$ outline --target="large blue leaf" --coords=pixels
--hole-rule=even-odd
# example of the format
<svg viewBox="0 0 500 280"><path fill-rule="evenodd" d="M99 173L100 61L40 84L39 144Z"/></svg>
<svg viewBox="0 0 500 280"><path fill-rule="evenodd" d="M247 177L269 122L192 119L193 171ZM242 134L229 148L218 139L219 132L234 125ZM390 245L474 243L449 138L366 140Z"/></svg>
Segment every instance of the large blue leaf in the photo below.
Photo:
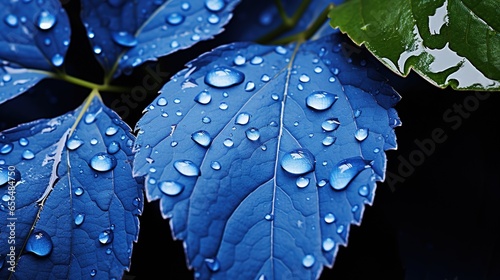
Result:
<svg viewBox="0 0 500 280"><path fill-rule="evenodd" d="M393 129L401 123L393 107L399 100L399 95L392 90L363 57L361 53L345 57L337 34L316 40L296 45L278 47L239 43L222 46L196 59L162 88L161 92L138 123L139 134L135 145L134 176L146 175L146 196L149 201L159 200L163 217L171 219L173 236L184 241L189 266L200 279L316 279L324 266L331 267L339 245L347 244L350 223L360 224L365 203L372 204L377 180L383 180L386 166L385 150L397 148Z"/></svg>
<svg viewBox="0 0 500 280"><path fill-rule="evenodd" d="M118 115L103 105L96 97L87 109L83 106L74 111L50 120L39 120L21 125L0 133L0 219L1 223L0 238L0 279L90 279L93 274L96 279L120 279L124 271L129 268L133 242L137 241L139 226L138 216L142 210L143 191L142 184L132 177L132 146L134 139L129 127L119 119ZM81 110L87 110L82 119L77 119ZM78 123L72 134L72 125Z"/></svg>
<svg viewBox="0 0 500 280"><path fill-rule="evenodd" d="M22 93L34 85L40 80L51 75L53 70L63 64L70 40L70 27L68 17L59 0L33 1L17 1L1 0L0 5L0 59L2 63L0 67L0 104Z"/></svg>
<svg viewBox="0 0 500 280"><path fill-rule="evenodd" d="M199 41L209 39L222 31L222 27L229 21L232 16L231 12L240 0L214 0L196 1L174 0L137 1L129 0L111 0L107 1L93 0L82 0L82 20L87 29L88 36L96 56L106 72L114 72L115 77L123 72L128 73L135 67L146 61L155 60L160 57L191 46Z"/></svg>

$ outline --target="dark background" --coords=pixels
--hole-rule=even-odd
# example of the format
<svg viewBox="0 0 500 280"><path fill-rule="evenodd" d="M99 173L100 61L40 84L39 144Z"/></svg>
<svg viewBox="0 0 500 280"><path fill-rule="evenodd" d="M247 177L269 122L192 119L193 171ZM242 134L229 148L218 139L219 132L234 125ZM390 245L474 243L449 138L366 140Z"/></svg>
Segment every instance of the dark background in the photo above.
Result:
<svg viewBox="0 0 500 280"><path fill-rule="evenodd" d="M340 247L333 269L325 268L320 279L348 279L489 280L500 279L500 176L500 140L498 133L500 93L462 92L436 88L414 73L404 79L387 72L388 78L402 97L396 108L403 124L396 129L398 150L387 151L388 160L386 181L378 184L374 204L366 208L361 225L351 227L347 247ZM143 214L140 218L140 231L138 243L134 245L130 271L125 273L124 279L193 279L193 273L187 269L181 241L172 241L168 222L162 219L156 202L145 203ZM55 81L45 80L27 93L0 106L0 130L35 119L56 117L79 106L89 92L85 89ZM73 37L66 64L75 66L66 70L80 77L99 82L102 73L97 63L89 64L93 59L87 42L81 40L84 29L78 21L72 21ZM187 62L203 52L225 43L223 33L212 40L199 43L189 50L181 51L158 61L163 70L174 74ZM140 83L139 77L144 69L140 67L131 76L118 79L116 84L133 86ZM140 109L124 118L132 128L142 113ZM71 1L65 6L73 16L78 14L78 1ZM433 131L441 130L447 140L433 141ZM145 108L156 95L154 91L138 107ZM107 104L116 98L116 94L102 93ZM426 152L417 142L426 143ZM236 9L235 17L242 12Z"/></svg>

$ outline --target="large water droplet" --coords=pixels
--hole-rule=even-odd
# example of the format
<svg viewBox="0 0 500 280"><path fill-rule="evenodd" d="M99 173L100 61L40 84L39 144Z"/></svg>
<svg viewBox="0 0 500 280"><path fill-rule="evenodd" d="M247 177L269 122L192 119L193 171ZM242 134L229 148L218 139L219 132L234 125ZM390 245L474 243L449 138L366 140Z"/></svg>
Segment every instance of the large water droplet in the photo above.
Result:
<svg viewBox="0 0 500 280"><path fill-rule="evenodd" d="M335 217L332 213L327 213L324 218L324 221L329 224L333 223L334 222L336 218Z"/></svg>
<svg viewBox="0 0 500 280"><path fill-rule="evenodd" d="M355 137L358 141L362 141L366 139L368 137L369 131L368 129L364 128L359 128L355 133Z"/></svg>
<svg viewBox="0 0 500 280"><path fill-rule="evenodd" d="M335 246L335 242L331 238L327 238L323 241L322 246L323 250L327 252L331 251Z"/></svg>
<svg viewBox="0 0 500 280"><path fill-rule="evenodd" d="M313 266L315 262L315 260L314 256L310 255L306 255L302 260L302 263L305 268L309 268Z"/></svg>
<svg viewBox="0 0 500 280"><path fill-rule="evenodd" d="M52 241L50 237L45 231L41 230L35 230L30 235L26 244L25 250L38 256L46 256L50 254L52 250L53 246L53 245Z"/></svg>
<svg viewBox="0 0 500 280"><path fill-rule="evenodd" d="M245 132L247 139L248 139L252 141L257 141L260 137L260 131L256 128L250 128L245 131Z"/></svg>
<svg viewBox="0 0 500 280"><path fill-rule="evenodd" d="M241 83L244 81L245 75L241 72L235 69L227 67L222 66L213 69L208 72L205 77L204 80L205 83L211 86L219 88L224 88L233 86Z"/></svg>
<svg viewBox="0 0 500 280"><path fill-rule="evenodd" d="M100 233L98 238L100 243L103 244L108 244L112 242L113 240L114 235L112 231L108 229Z"/></svg>
<svg viewBox="0 0 500 280"><path fill-rule="evenodd" d="M336 130L339 127L340 123L338 119L336 118L332 118L324 121L321 125L322 129L329 132Z"/></svg>
<svg viewBox="0 0 500 280"><path fill-rule="evenodd" d="M15 15L11 14L9 14L5 16L4 21L8 26L12 27L16 27L18 24L18 19Z"/></svg>
<svg viewBox="0 0 500 280"><path fill-rule="evenodd" d="M0 187L9 185L10 186L15 186L16 183L21 180L21 175L18 169L13 166L1 165L0 166Z"/></svg>
<svg viewBox="0 0 500 280"><path fill-rule="evenodd" d="M126 31L120 31L118 32L112 32L112 38L115 43L121 46L126 47L132 47L136 46L138 42L134 35Z"/></svg>
<svg viewBox="0 0 500 280"><path fill-rule="evenodd" d="M354 157L347 159L343 160L336 164L333 168L330 175L330 184L333 189L337 190L341 190L345 188L351 181L355 177L364 169L370 167L369 162L364 160L360 157Z"/></svg>
<svg viewBox="0 0 500 280"><path fill-rule="evenodd" d="M74 221L75 225L79 226L80 225L82 224L85 218L85 215L83 214L79 214L75 216Z"/></svg>
<svg viewBox="0 0 500 280"><path fill-rule="evenodd" d="M218 260L216 259L207 258L206 260L205 258L205 263L209 270L212 270L210 271L215 272L219 270L220 268L220 264Z"/></svg>
<svg viewBox="0 0 500 280"><path fill-rule="evenodd" d="M304 82L302 83L306 83L310 81L310 77L308 75L304 74L303 74L299 77L299 81Z"/></svg>
<svg viewBox="0 0 500 280"><path fill-rule="evenodd" d="M0 154L6 154L10 153L13 149L13 144L9 143L5 143L7 144L2 145L0 149Z"/></svg>
<svg viewBox="0 0 500 280"><path fill-rule="evenodd" d="M281 161L281 165L283 169L289 173L299 175L304 174L310 172L314 170L315 163L315 159L313 155L306 149L297 149L285 154Z"/></svg>
<svg viewBox="0 0 500 280"><path fill-rule="evenodd" d="M233 140L229 138L227 138L223 141L223 145L229 148L233 146L234 144Z"/></svg>
<svg viewBox="0 0 500 280"><path fill-rule="evenodd" d="M35 156L34 152L32 150L28 149L27 149L25 150L24 150L22 154L22 158L26 160L30 160L34 158Z"/></svg>
<svg viewBox="0 0 500 280"><path fill-rule="evenodd" d="M192 161L188 160L179 160L174 162L174 168L181 174L185 176L198 176L200 175L200 171L198 167Z"/></svg>
<svg viewBox="0 0 500 280"><path fill-rule="evenodd" d="M306 105L311 108L317 110L324 110L328 109L335 103L338 98L338 96L332 93L327 92L323 91L316 91L307 96L306 101Z"/></svg>
<svg viewBox="0 0 500 280"><path fill-rule="evenodd" d="M174 196L179 194L183 191L185 187L184 185L174 181L161 181L163 182L159 182L158 185L161 191L165 194L170 196Z"/></svg>
<svg viewBox="0 0 500 280"><path fill-rule="evenodd" d="M211 94L207 91L201 91L199 94L198 93L194 99L197 103L205 105L211 102L212 98Z"/></svg>
<svg viewBox="0 0 500 280"><path fill-rule="evenodd" d="M210 135L207 131L201 130L200 131L194 132L191 136L192 140L196 142L198 144L204 147L206 147L210 146L212 139Z"/></svg>
<svg viewBox="0 0 500 280"><path fill-rule="evenodd" d="M310 179L306 177L300 177L296 179L296 183L297 187L302 188L304 188L308 186L310 182Z"/></svg>
<svg viewBox="0 0 500 280"><path fill-rule="evenodd" d="M117 162L116 158L112 155L102 152L95 154L92 158L91 158L89 163L90 167L96 171L103 172L109 171L115 168L117 164Z"/></svg>
<svg viewBox="0 0 500 280"><path fill-rule="evenodd" d="M44 11L41 11L37 18L36 22L38 27L42 30L48 30L52 28L56 23L57 19L55 15L46 10L42 10Z"/></svg>
<svg viewBox="0 0 500 280"><path fill-rule="evenodd" d="M170 24L171 25L175 26L181 24L183 21L184 23L185 16L179 13L174 13L176 12L172 13L166 17L166 22Z"/></svg>
<svg viewBox="0 0 500 280"><path fill-rule="evenodd" d="M225 6L225 4L224 0L205 0L205 5L207 9L213 12L217 12L222 10Z"/></svg>
<svg viewBox="0 0 500 280"><path fill-rule="evenodd" d="M250 115L249 113L243 112L238 115L235 120L235 124L244 125L248 124L248 123L250 119Z"/></svg>

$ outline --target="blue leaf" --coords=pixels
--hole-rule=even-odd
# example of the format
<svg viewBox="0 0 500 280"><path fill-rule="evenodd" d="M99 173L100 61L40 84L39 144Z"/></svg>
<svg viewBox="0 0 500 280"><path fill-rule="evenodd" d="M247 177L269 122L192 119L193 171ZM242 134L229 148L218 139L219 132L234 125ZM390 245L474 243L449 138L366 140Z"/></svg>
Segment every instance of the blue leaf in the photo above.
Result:
<svg viewBox="0 0 500 280"><path fill-rule="evenodd" d="M0 104L24 92L42 79L51 75L51 71L63 64L70 40L70 26L68 17L59 0L35 1L15 1L1 0L0 5L0 58L3 62L0 66Z"/></svg>
<svg viewBox="0 0 500 280"><path fill-rule="evenodd" d="M377 181L383 180L386 167L385 150L396 149L394 129L401 123L393 107L399 100L399 96L363 57L363 53L353 53L347 58L341 50L343 43L336 34L296 45L278 47L239 43L220 47L196 59L162 88L161 92L138 123L139 134L135 143L134 176L146 176L146 196L148 201L159 200L163 217L171 219L173 236L184 241L189 266L200 279L316 279L324 266L331 267L339 246L347 244L350 223L360 224L365 204L372 204Z"/></svg>
<svg viewBox="0 0 500 280"><path fill-rule="evenodd" d="M115 77L123 72L126 74L131 72L133 68L147 61L155 60L160 57L191 46L199 41L209 39L222 31L222 27L229 21L232 16L231 12L240 0L216 0L194 1L169 0L147 1L117 0L102 1L92 0L82 0L82 20L87 29L88 36L96 56L106 72L113 73Z"/></svg>
<svg viewBox="0 0 500 280"><path fill-rule="evenodd" d="M27 123L0 133L0 218L2 229L0 233L0 279L90 279L94 273L97 279L119 279L129 267L133 242L137 241L139 226L138 216L142 210L143 191L142 184L131 176L132 146L134 139L129 127L119 119L118 115L103 105L99 99L94 98L87 110L85 106L56 118ZM81 120L79 113L86 110ZM71 127L78 122L74 132Z"/></svg>

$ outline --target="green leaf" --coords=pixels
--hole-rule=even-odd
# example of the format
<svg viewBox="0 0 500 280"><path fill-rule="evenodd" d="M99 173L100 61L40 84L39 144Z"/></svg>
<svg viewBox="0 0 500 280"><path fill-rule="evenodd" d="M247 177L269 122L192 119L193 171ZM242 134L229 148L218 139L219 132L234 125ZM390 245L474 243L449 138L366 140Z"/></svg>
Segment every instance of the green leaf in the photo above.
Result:
<svg viewBox="0 0 500 280"><path fill-rule="evenodd" d="M388 67L399 75L407 76L411 68L433 84L443 88L449 85L455 90L500 90L500 18L499 14L500 4L499 0L443 0L433 1L415 0L411 1L391 0L350 0L334 8L329 14L331 26L345 32L357 45L363 45Z"/></svg>

